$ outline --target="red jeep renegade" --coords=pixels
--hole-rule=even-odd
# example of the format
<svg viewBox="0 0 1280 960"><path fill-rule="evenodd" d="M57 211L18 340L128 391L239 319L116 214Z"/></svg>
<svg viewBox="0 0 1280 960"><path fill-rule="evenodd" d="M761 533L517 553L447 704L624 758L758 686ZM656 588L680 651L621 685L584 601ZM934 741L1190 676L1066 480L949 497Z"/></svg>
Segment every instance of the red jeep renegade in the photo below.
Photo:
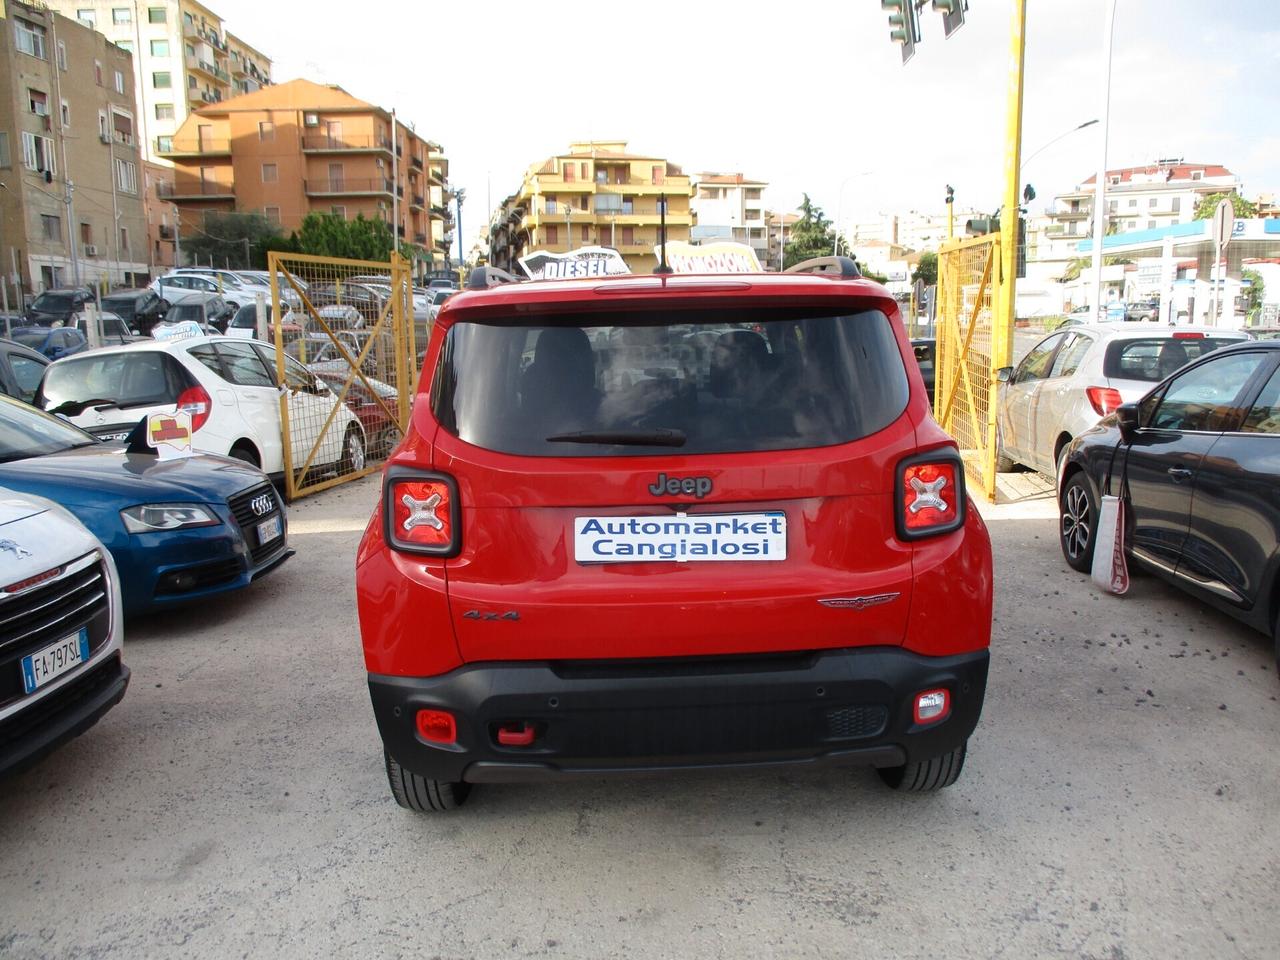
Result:
<svg viewBox="0 0 1280 960"><path fill-rule="evenodd" d="M986 690L992 599L989 534L967 495L956 444L937 426L894 300L846 259L825 258L781 274L662 275L503 284L485 268L443 308L433 329L410 431L385 468L381 498L356 558L358 605L369 685L392 792L400 805L423 812L462 804L472 784L721 766L869 764L900 790L934 790L958 779Z"/></svg>

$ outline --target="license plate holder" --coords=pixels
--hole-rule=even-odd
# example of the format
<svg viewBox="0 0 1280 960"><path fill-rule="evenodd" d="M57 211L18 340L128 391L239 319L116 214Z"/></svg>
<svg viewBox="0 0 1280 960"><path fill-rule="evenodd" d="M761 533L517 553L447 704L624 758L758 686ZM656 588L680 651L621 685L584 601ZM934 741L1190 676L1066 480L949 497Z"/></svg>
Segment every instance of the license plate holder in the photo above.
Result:
<svg viewBox="0 0 1280 960"><path fill-rule="evenodd" d="M89 659L89 643L87 627L82 629L22 658L20 662L24 693L28 695Z"/></svg>
<svg viewBox="0 0 1280 960"><path fill-rule="evenodd" d="M717 514L680 514L633 516L580 516L574 518L573 528L575 560L582 564L637 562L758 561L773 562L786 560L787 534L787 517L781 510L753 513Z"/></svg>
<svg viewBox="0 0 1280 960"><path fill-rule="evenodd" d="M258 524L257 529L258 542L261 547L279 538L283 533L281 516L276 516Z"/></svg>

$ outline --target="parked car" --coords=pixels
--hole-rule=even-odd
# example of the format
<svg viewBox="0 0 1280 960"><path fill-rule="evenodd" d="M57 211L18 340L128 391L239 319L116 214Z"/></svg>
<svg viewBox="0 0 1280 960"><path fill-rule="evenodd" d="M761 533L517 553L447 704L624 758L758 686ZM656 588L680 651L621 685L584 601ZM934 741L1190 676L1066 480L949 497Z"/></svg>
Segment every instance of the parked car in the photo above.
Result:
<svg viewBox="0 0 1280 960"><path fill-rule="evenodd" d="M185 410L193 416L193 448L246 461L278 478L284 472L283 449L275 347L269 344L217 336L193 336L99 350L53 364L46 372L35 402L43 409L63 416L101 439L123 440L149 413ZM285 381L292 455L299 467L319 441L319 450L314 462L318 470L357 471L364 468L366 443L360 422L311 371L285 356Z"/></svg>
<svg viewBox="0 0 1280 960"><path fill-rule="evenodd" d="M925 385L931 406L935 404L936 338L915 338L911 340L911 345Z"/></svg>
<svg viewBox="0 0 1280 960"><path fill-rule="evenodd" d="M152 283L151 288L174 303L182 298L173 296L169 288L174 287L218 294L235 308L254 300L258 287L256 283L232 271L213 268L185 267L175 269Z"/></svg>
<svg viewBox="0 0 1280 960"><path fill-rule="evenodd" d="M83 311L86 304L96 303L96 298L93 290L89 288L58 288L44 291L37 296L27 310L23 313L25 325L51 327L58 323L68 324L73 316Z"/></svg>
<svg viewBox="0 0 1280 960"><path fill-rule="evenodd" d="M88 350L88 343L83 333L72 327L51 328L47 327L23 327L13 330L12 339L21 345L38 353L50 360L56 360Z"/></svg>
<svg viewBox="0 0 1280 960"><path fill-rule="evenodd" d="M894 299L846 259L826 258L780 274L734 274L732 284L709 284L702 275L508 284L459 294L435 325L407 436L387 463L382 495L357 553L357 599L369 684L392 794L400 805L422 811L456 807L475 783L738 765L860 762L877 766L888 785L907 790L936 790L958 778L986 687L993 573L988 534L968 497L957 445L937 427ZM687 336L702 328L720 330L701 370ZM615 365L660 372L640 379L614 374Z"/></svg>
<svg viewBox="0 0 1280 960"><path fill-rule="evenodd" d="M311 283L308 289L308 299L312 305L318 308L330 305L345 305L353 307L365 321L377 321L388 298L386 293L375 285L352 282L315 281Z"/></svg>
<svg viewBox="0 0 1280 960"><path fill-rule="evenodd" d="M283 502L261 471L240 461L204 455L161 461L153 453L123 452L119 443L104 443L62 419L0 397L0 486L52 499L72 512L110 551L119 573L124 613L135 614L236 590L271 572L293 554L287 544L287 524Z"/></svg>
<svg viewBox="0 0 1280 960"><path fill-rule="evenodd" d="M193 293L170 307L165 319L167 324L176 324L190 321L215 328L220 333L225 333L232 318L238 312L219 294Z"/></svg>
<svg viewBox="0 0 1280 960"><path fill-rule="evenodd" d="M1050 334L1033 347L1016 368L1004 368L996 373L1002 383L997 414L999 444L997 470L1007 473L1020 463L1053 477L1060 455L1072 440L1122 403L1134 400L1186 362L1225 345L1246 339L1243 333L1203 327L1155 328L1136 329L1122 323L1085 325Z"/></svg>
<svg viewBox="0 0 1280 960"><path fill-rule="evenodd" d="M170 303L148 288L112 292L102 300L102 308L120 317L128 327L142 335L150 335L152 328L158 323L164 321Z"/></svg>
<svg viewBox="0 0 1280 960"><path fill-rule="evenodd" d="M1131 322L1154 322L1159 320L1160 303L1159 299L1150 299L1127 304L1125 310L1125 320Z"/></svg>
<svg viewBox="0 0 1280 960"><path fill-rule="evenodd" d="M428 283L428 289L445 289L458 290L458 284L455 279L447 278L431 278Z"/></svg>
<svg viewBox="0 0 1280 960"><path fill-rule="evenodd" d="M334 338L324 333L309 333L286 344L285 353L317 373L345 374L351 364L338 349L335 337L353 360L358 359L371 337L370 332L362 329L334 329ZM380 334L365 355L361 370L366 376L386 380L396 379L394 338L389 331Z"/></svg>
<svg viewBox="0 0 1280 960"><path fill-rule="evenodd" d="M226 335L246 339L256 339L257 319L256 302L241 306L231 318L225 331ZM286 334L286 340L301 333L301 327L296 321L297 316L289 305L285 302L284 317L284 327ZM268 322L268 329L273 332L269 335L274 337L274 317ZM267 304L268 317L272 317L270 304Z"/></svg>
<svg viewBox="0 0 1280 960"><path fill-rule="evenodd" d="M110 552L66 508L51 500L0 488L0 625L0 775L16 773L87 730L124 697L131 674L122 661L122 622L120 585ZM0 447L6 457L18 438L5 426ZM5 400L0 413L1 422L10 406L22 406ZM50 419L26 406L26 416Z"/></svg>
<svg viewBox="0 0 1280 960"><path fill-rule="evenodd" d="M51 361L39 352L12 340L0 339L0 391L9 396L27 403L32 403L45 369Z"/></svg>
<svg viewBox="0 0 1280 960"><path fill-rule="evenodd" d="M355 377L347 388L345 402L361 423L368 441L369 455L375 459L382 459L389 455L401 439L402 434L394 418L398 402L398 394L395 388L377 379L369 378L365 381ZM332 367L315 371L336 395L341 393L348 379L345 365L340 371Z"/></svg>
<svg viewBox="0 0 1280 960"><path fill-rule="evenodd" d="M173 272L155 279L148 287L171 304L178 303L195 293L221 295L221 291L217 282L212 278L201 274L182 272Z"/></svg>
<svg viewBox="0 0 1280 960"><path fill-rule="evenodd" d="M1128 506L1126 554L1141 567L1274 638L1280 667L1280 623L1276 604L1280 593L1280 341L1247 341L1206 354L1163 381L1136 402L1128 402L1069 446L1059 475L1060 539L1065 559L1074 570L1091 569L1100 496L1108 492L1125 497Z"/></svg>

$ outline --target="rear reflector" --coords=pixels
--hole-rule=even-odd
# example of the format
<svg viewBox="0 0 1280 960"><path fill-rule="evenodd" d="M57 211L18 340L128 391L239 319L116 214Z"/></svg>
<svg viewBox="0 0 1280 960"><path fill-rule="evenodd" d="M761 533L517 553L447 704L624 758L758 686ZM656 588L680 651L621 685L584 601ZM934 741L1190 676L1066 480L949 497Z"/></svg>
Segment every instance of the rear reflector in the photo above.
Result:
<svg viewBox="0 0 1280 960"><path fill-rule="evenodd" d="M1173 332L1173 339L1204 339L1207 335L1202 332L1183 331Z"/></svg>
<svg viewBox="0 0 1280 960"><path fill-rule="evenodd" d="M1120 393L1114 388L1098 386L1091 386L1086 388L1087 397L1092 407L1099 416L1105 416L1117 409L1123 402Z"/></svg>
<svg viewBox="0 0 1280 960"><path fill-rule="evenodd" d="M945 448L911 457L899 464L896 488L898 535L905 540L949 532L962 525L964 517L963 466L954 449Z"/></svg>
<svg viewBox="0 0 1280 960"><path fill-rule="evenodd" d="M416 717L417 732L422 739L432 743L449 744L456 743L457 737L456 722L454 716L446 711L429 709L418 710Z"/></svg>
<svg viewBox="0 0 1280 960"><path fill-rule="evenodd" d="M949 692L945 689L935 689L918 693L915 698L913 708L913 719L917 725L937 722L945 718L949 714L950 706Z"/></svg>
<svg viewBox="0 0 1280 960"><path fill-rule="evenodd" d="M441 474L432 474L401 469L388 471L384 489L384 531L389 545L398 551L452 557L458 553L460 517L456 486L452 478Z"/></svg>

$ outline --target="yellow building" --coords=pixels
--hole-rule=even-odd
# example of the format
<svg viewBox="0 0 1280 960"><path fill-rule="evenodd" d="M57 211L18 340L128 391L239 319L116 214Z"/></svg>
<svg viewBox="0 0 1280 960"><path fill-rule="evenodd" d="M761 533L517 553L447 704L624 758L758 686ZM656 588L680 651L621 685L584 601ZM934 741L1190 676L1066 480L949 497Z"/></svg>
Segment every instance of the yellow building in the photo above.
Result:
<svg viewBox="0 0 1280 960"><path fill-rule="evenodd" d="M519 210L514 231L500 240L512 261L531 250L566 251L591 244L618 249L634 273L650 273L657 263L653 250L659 239L660 197L665 194L667 240L688 242L692 223L690 178L679 167L662 157L626 152L626 141L591 141L571 144L568 153L559 154L529 168L519 192L510 203L512 210Z"/></svg>

